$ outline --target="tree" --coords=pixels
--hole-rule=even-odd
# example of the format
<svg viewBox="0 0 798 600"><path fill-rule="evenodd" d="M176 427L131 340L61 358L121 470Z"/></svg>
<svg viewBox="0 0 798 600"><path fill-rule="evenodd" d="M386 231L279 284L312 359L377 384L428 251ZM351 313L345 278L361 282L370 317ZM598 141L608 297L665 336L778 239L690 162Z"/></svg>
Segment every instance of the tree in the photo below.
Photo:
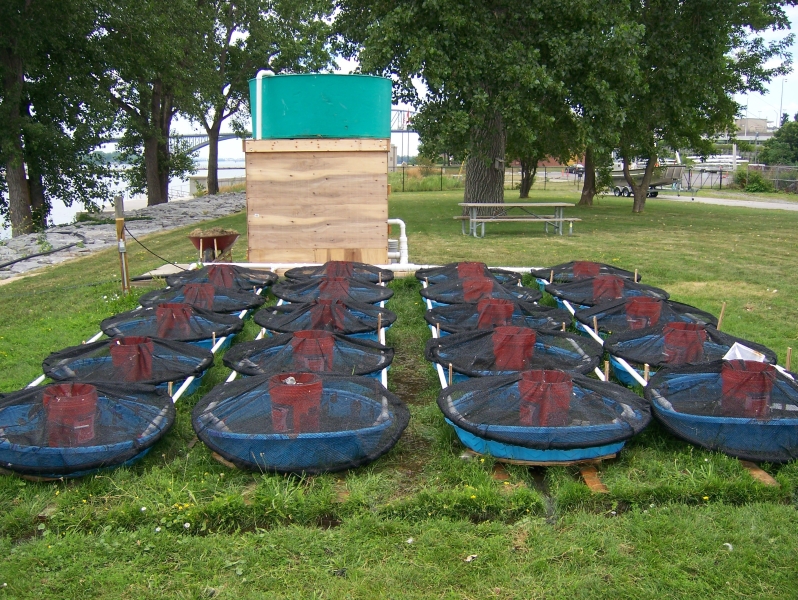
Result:
<svg viewBox="0 0 798 600"><path fill-rule="evenodd" d="M195 95L193 104L186 109L188 116L202 125L209 137L209 151L207 188L210 195L218 192L218 142L222 123L248 106L249 91L248 82L259 69L268 69L274 73L319 71L331 63L331 49L328 41L331 34L330 18L333 5L327 0L252 0L245 2L238 0L214 0L211 4L214 15L210 29L206 32L203 50L201 86ZM243 125L239 122L234 124L238 130L243 130Z"/></svg>
<svg viewBox="0 0 798 600"><path fill-rule="evenodd" d="M789 24L782 7L790 2L782 1L740 3L735 0L651 0L632 4L633 20L645 28L645 34L639 42L639 66L644 80L621 103L625 115L619 142L626 180L634 191L633 213L643 212L649 185L657 163L657 147L708 149L711 136L731 128L740 107L733 99L733 94L762 90L763 84L773 77L786 73L789 65L787 49L792 42L791 34L768 44L756 35L762 31L787 29ZM643 178L634 182L629 166L636 157L648 160Z"/></svg>
<svg viewBox="0 0 798 600"><path fill-rule="evenodd" d="M784 121L781 127L776 131L772 137L764 142L763 147L759 155L759 161L765 164L772 165L793 165L798 164L798 121Z"/></svg>
<svg viewBox="0 0 798 600"><path fill-rule="evenodd" d="M8 0L0 4L0 151L0 177L5 183L0 212L11 224L13 237L44 228L53 200L62 200L68 207L76 199L91 208L108 197L107 165L93 157L93 152L113 125L113 113L102 103L91 74L99 58L90 48L99 8L97 2L78 0Z"/></svg>
<svg viewBox="0 0 798 600"><path fill-rule="evenodd" d="M211 30L213 15L208 3L195 0L105 0L107 8L100 20L96 42L106 59L105 70L96 77L106 97L122 114L122 126L125 132L121 146L127 159L133 162L133 168L126 172L134 191L146 187L149 206L168 202L168 184L171 176L184 174L193 165L184 152L169 146L172 120L181 109L191 106L196 91L201 85L204 33Z"/></svg>
<svg viewBox="0 0 798 600"><path fill-rule="evenodd" d="M560 84L546 69L545 63L553 57L552 48L543 42L550 39L546 29L561 16L552 3L541 5L518 0L492 3L445 0L438 2L418 2L414 0L339 0L339 21L353 53L358 50L363 71L392 77L395 81L395 99L412 102L421 109L414 123L424 142L425 151L430 155L442 152L466 154L465 200L477 202L503 202L505 151L508 130L534 119L540 112L538 101L546 91ZM413 85L413 80L420 80L426 88L422 97Z"/></svg>
<svg viewBox="0 0 798 600"><path fill-rule="evenodd" d="M550 103L545 103L545 113L541 113L534 122L523 123L521 127L512 128L508 133L507 155L512 159L519 160L521 167L521 179L519 187L519 198L528 198L540 162L550 156L565 162L570 159L574 152L577 136L575 115L563 98L549 98Z"/></svg>
<svg viewBox="0 0 798 600"><path fill-rule="evenodd" d="M577 109L572 102L573 84L591 60L591 48L628 33L623 26L606 25L615 17L614 3L582 0L562 0L534 3L510 0L489 3L460 0L443 0L432 2L376 0L339 0L340 18L345 35L359 52L364 71L388 75L395 79L395 97L421 107L415 123L427 149L467 153L465 201L502 202L505 142L511 140L514 156L530 159L546 140L536 141L542 124L549 118ZM426 88L422 96L417 93L412 83L419 78ZM600 85L597 77L584 83L595 88ZM617 47L612 59L619 64Z"/></svg>

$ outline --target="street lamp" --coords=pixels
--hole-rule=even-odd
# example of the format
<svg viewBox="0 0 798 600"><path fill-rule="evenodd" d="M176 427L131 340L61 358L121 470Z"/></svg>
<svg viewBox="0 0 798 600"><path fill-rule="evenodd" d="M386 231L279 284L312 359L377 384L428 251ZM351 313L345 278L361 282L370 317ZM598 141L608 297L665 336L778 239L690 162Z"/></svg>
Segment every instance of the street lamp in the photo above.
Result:
<svg viewBox="0 0 798 600"><path fill-rule="evenodd" d="M755 134L755 164L758 164L758 140L759 134L758 130Z"/></svg>

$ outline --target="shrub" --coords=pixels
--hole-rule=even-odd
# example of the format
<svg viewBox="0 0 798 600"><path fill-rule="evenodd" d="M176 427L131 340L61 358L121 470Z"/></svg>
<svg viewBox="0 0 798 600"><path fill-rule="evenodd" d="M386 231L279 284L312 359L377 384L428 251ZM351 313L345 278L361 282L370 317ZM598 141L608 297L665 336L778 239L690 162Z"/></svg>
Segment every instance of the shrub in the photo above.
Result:
<svg viewBox="0 0 798 600"><path fill-rule="evenodd" d="M764 177L760 171L754 170L748 170L740 168L734 173L734 185L739 188L747 192L753 193L766 192L773 192L774 190L772 182Z"/></svg>

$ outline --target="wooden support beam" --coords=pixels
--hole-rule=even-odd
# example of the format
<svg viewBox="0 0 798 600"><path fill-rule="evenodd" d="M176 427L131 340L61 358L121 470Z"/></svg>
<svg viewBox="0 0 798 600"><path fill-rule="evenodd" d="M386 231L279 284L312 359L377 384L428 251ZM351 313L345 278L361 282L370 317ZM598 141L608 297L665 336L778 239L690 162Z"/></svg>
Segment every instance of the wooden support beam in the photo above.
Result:
<svg viewBox="0 0 798 600"><path fill-rule="evenodd" d="M503 464L497 462L494 464L493 469L492 478L496 481L504 482L505 481L509 481L510 476Z"/></svg>
<svg viewBox="0 0 798 600"><path fill-rule="evenodd" d="M595 466L589 465L580 468L580 473L588 488L594 493L609 493L609 489L602 482Z"/></svg>
<svg viewBox="0 0 798 600"><path fill-rule="evenodd" d="M743 460L739 460L742 465L750 474L754 479L767 486L776 487L780 487L779 482L753 462Z"/></svg>

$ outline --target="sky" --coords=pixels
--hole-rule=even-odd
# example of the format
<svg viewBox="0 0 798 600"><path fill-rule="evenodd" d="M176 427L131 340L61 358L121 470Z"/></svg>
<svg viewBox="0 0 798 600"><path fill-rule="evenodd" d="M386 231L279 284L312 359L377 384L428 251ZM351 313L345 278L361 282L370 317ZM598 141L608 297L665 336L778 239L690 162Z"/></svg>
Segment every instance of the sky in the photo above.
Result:
<svg viewBox="0 0 798 600"><path fill-rule="evenodd" d="M794 43L791 50L793 57L793 71L784 77L774 78L767 87L769 91L765 94L757 94L739 95L734 98L742 106L741 117L747 116L751 118L764 118L776 125L780 124L779 107L782 107L781 113L787 113L791 120L798 111L798 49L798 43ZM798 31L798 7L787 7L785 10L791 23L792 32ZM786 32L779 32L763 36L767 40L782 38Z"/></svg>

